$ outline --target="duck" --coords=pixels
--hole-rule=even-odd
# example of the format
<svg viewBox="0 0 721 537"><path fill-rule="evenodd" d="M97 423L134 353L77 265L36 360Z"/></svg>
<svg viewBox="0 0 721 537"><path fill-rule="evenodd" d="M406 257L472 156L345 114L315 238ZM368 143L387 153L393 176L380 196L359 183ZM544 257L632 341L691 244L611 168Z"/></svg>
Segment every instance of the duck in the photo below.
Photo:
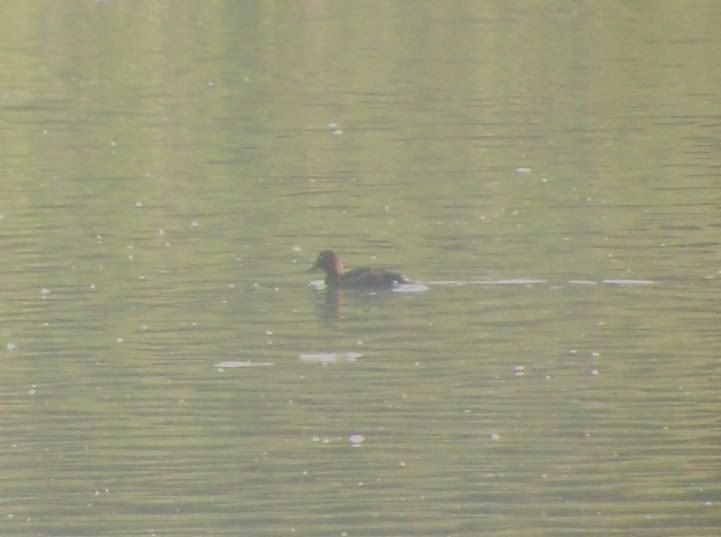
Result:
<svg viewBox="0 0 721 537"><path fill-rule="evenodd" d="M319 253L315 264L305 272L320 270L326 271L325 283L330 288L394 288L401 284L410 283L408 279L401 273L379 268L362 267L344 271L344 260L331 250L324 250Z"/></svg>

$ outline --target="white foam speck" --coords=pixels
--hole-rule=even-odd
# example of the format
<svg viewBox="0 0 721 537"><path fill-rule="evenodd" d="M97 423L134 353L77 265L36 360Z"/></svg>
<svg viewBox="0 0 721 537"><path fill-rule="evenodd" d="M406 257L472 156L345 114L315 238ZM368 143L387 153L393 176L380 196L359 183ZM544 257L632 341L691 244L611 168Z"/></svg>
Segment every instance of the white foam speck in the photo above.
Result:
<svg viewBox="0 0 721 537"><path fill-rule="evenodd" d="M476 284L495 285L530 285L535 284L546 283L546 280L541 279L523 278L519 278L517 279L506 279L487 281L471 281L470 283Z"/></svg>
<svg viewBox="0 0 721 537"><path fill-rule="evenodd" d="M349 436L349 441L353 444L358 445L365 441L365 437L361 434L356 433Z"/></svg>
<svg viewBox="0 0 721 537"><path fill-rule="evenodd" d="M428 291L429 287L421 283L407 283L405 284L400 284L393 288L393 292L406 293L411 293Z"/></svg>
<svg viewBox="0 0 721 537"><path fill-rule="evenodd" d="M348 352L346 353L308 353L300 354L299 358L301 361L322 363L324 364L340 362L344 361L349 362L354 362L359 358L363 356L361 353L353 352Z"/></svg>
<svg viewBox="0 0 721 537"><path fill-rule="evenodd" d="M7 343L6 347L8 351L12 351L16 349L17 347L17 345L11 342L10 342L8 343Z"/></svg>
<svg viewBox="0 0 721 537"><path fill-rule="evenodd" d="M532 170L531 168L525 167L517 167L515 171L520 174L526 174L531 172Z"/></svg>
<svg viewBox="0 0 721 537"><path fill-rule="evenodd" d="M218 363L213 366L220 369L229 368L256 367L268 367L276 365L272 362L263 362L241 361L226 361Z"/></svg>
<svg viewBox="0 0 721 537"><path fill-rule="evenodd" d="M649 280L639 280L617 279L609 279L607 280L603 280L603 284L604 283L611 285L626 285L630 286L637 285L652 285L656 283L656 282Z"/></svg>

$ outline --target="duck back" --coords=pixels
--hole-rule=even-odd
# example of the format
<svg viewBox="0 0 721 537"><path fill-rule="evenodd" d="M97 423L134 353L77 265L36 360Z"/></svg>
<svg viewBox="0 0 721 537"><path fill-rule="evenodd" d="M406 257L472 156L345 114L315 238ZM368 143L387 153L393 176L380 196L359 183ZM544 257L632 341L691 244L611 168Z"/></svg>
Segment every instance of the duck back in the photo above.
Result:
<svg viewBox="0 0 721 537"><path fill-rule="evenodd" d="M364 287L391 288L399 284L406 283L409 281L400 273L383 269L362 267L350 270L338 278L336 284L342 287Z"/></svg>

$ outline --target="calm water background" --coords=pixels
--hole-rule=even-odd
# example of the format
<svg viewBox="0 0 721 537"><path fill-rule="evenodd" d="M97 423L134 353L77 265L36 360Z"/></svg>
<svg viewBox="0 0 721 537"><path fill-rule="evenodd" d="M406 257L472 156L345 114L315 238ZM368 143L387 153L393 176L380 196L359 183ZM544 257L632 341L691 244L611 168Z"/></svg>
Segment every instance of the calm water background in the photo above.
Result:
<svg viewBox="0 0 721 537"><path fill-rule="evenodd" d="M0 535L317 536L718 536L721 525L721 243L721 3L713 1L481 1L112 2L5 2L0 35L0 364ZM336 248L350 263L395 266L429 287L424 293L316 291L303 271L323 248ZM215 367L227 361L259 365L264 367Z"/></svg>

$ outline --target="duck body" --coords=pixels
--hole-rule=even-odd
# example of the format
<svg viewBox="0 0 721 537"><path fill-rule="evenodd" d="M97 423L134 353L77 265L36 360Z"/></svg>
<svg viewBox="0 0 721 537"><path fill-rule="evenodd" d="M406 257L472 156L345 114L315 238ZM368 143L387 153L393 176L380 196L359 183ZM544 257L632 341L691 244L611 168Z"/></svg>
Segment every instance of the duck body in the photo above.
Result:
<svg viewBox="0 0 721 537"><path fill-rule="evenodd" d="M400 273L380 268L363 267L345 271L343 260L331 250L325 250L320 252L315 263L307 272L318 270L323 270L326 274L325 282L328 287L343 288L392 288L404 283L409 283L408 279Z"/></svg>

